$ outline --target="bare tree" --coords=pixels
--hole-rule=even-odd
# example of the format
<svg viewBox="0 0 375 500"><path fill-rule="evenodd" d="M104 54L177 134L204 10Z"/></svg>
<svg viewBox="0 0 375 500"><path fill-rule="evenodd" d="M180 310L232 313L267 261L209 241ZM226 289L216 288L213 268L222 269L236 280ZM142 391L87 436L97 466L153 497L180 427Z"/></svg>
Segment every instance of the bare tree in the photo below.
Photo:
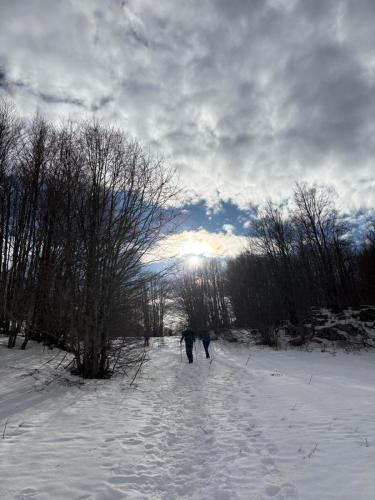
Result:
<svg viewBox="0 0 375 500"><path fill-rule="evenodd" d="M267 256L253 253L247 252L229 261L227 273L228 285L228 294L233 310L236 325L242 327L248 327L259 330L263 336L268 336L269 328L286 318L284 316L285 311L279 287L275 282L270 262Z"/></svg>
<svg viewBox="0 0 375 500"><path fill-rule="evenodd" d="M226 295L226 280L225 265L217 260L211 259L195 269L187 269L183 272L182 277L177 280L177 294L179 298L181 306L185 313L191 326L198 330L207 328L211 328L217 331L230 325L230 314L228 306L228 299Z"/></svg>
<svg viewBox="0 0 375 500"><path fill-rule="evenodd" d="M357 257L358 263L358 274L361 302L367 304L375 304L375 223L370 223L368 229L366 236L365 234L365 239L361 247Z"/></svg>
<svg viewBox="0 0 375 500"><path fill-rule="evenodd" d="M289 218L283 216L280 208L276 207L269 201L264 210L258 217L255 223L255 233L258 249L260 253L267 257L269 264L269 270L281 297L285 308L285 317L289 319L292 323L297 323L300 310L297 300L297 286L295 270L295 230Z"/></svg>
<svg viewBox="0 0 375 500"><path fill-rule="evenodd" d="M77 371L86 377L106 376L109 371L109 354L114 333L125 335L134 334L140 309L139 294L144 278L141 272L146 254L161 236L162 229L174 215L168 207L176 191L171 181L172 172L164 167L162 162L145 153L136 141L128 141L122 132L93 123L73 124L57 129L38 117L30 123L21 124L5 103L0 108L0 290L2 300L1 318L4 332L8 332L11 320L14 327L9 338L9 347L14 347L16 334L22 322L26 322L25 348L29 338L63 346L75 353ZM161 328L164 303L160 303L158 311L154 307L154 316L159 318L158 328ZM124 328L119 332L119 317Z"/></svg>
<svg viewBox="0 0 375 500"><path fill-rule="evenodd" d="M297 184L295 192L296 209L294 213L294 222L298 231L300 242L300 246L304 246L310 257L310 263L319 281L319 287L322 293L322 304L338 309L346 305L349 299L348 294L350 287L349 280L350 276L346 260L348 253L348 242L345 238L348 229L345 223L338 215L333 202L333 192L327 188L308 187L302 184Z"/></svg>
<svg viewBox="0 0 375 500"><path fill-rule="evenodd" d="M170 282L163 274L153 273L149 273L145 275L145 281L143 287L142 301L143 313L143 322L145 334L153 336L164 336L165 316L167 308L167 302L171 294L171 286Z"/></svg>
<svg viewBox="0 0 375 500"><path fill-rule="evenodd" d="M301 184L296 186L295 195L295 208L284 213L269 201L257 217L254 224L252 236L256 236L256 254L249 252L242 255L228 263L228 272L229 294L237 324L264 329L286 319L295 325L304 322L311 306L326 307L338 309L356 303L358 299L354 252L347 226L335 208L332 197L332 191L324 187L309 186Z"/></svg>

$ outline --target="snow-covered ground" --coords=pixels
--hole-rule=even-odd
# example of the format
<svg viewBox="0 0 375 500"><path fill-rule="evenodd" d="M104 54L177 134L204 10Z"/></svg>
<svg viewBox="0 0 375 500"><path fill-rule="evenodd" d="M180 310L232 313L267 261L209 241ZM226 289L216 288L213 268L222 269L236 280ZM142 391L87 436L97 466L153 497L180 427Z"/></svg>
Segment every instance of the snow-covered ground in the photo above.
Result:
<svg viewBox="0 0 375 500"><path fill-rule="evenodd" d="M42 351L41 346L32 343L26 352L6 349L4 343L0 348L0 499L7 499L174 499L231 499L374 500L375 494L375 352L362 352L358 354L309 352L297 350L277 351L215 341L213 362L203 358L201 345L194 365L187 364L185 355L181 360L178 339L170 338L163 341L154 340L149 349L150 358L141 375L130 388L130 379L118 377L108 381L89 381L82 385L65 376L61 366L54 371L64 354L60 354L50 363L46 363L57 351Z"/></svg>

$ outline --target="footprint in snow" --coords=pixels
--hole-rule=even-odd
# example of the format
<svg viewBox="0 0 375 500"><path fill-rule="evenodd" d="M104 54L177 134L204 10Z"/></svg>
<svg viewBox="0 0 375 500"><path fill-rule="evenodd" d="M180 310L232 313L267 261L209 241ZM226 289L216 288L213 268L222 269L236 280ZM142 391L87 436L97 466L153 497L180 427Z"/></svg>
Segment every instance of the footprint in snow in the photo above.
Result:
<svg viewBox="0 0 375 500"><path fill-rule="evenodd" d="M281 490L279 486L275 485L271 485L266 487L265 492L267 496L272 497L278 494L280 491Z"/></svg>
<svg viewBox="0 0 375 500"><path fill-rule="evenodd" d="M275 445L269 444L271 445L267 445L267 449L268 451L271 455L275 455L278 451L278 449Z"/></svg>
<svg viewBox="0 0 375 500"><path fill-rule="evenodd" d="M122 441L122 444L126 446L128 445L135 446L143 443L143 441L139 439L129 438L131 439L126 439Z"/></svg>
<svg viewBox="0 0 375 500"><path fill-rule="evenodd" d="M296 500L298 497L296 489L294 485L290 483L285 483L280 486L276 485L270 485L265 488L264 492L267 497L272 498L276 498L280 500Z"/></svg>
<svg viewBox="0 0 375 500"><path fill-rule="evenodd" d="M15 497L16 500L22 500L31 499L35 497L38 493L35 489L31 488L25 488L17 495Z"/></svg>
<svg viewBox="0 0 375 500"><path fill-rule="evenodd" d="M109 437L104 439L105 443L109 443L114 441L118 438L114 437Z"/></svg>

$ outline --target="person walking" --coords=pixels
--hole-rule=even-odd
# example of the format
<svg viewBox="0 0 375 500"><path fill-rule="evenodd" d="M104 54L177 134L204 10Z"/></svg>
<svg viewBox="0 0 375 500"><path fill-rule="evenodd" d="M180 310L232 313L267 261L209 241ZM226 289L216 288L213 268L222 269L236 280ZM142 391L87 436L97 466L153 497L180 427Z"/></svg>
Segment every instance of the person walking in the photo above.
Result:
<svg viewBox="0 0 375 500"><path fill-rule="evenodd" d="M209 331L207 330L202 330L200 336L202 341L206 356L207 359L211 357L210 356L208 349L209 345L211 340Z"/></svg>
<svg viewBox="0 0 375 500"><path fill-rule="evenodd" d="M193 345L195 341L195 334L193 330L189 327L182 332L181 340L180 338L180 342L181 344L184 339L185 343L186 355L187 355L189 362L189 364L194 362L193 361Z"/></svg>

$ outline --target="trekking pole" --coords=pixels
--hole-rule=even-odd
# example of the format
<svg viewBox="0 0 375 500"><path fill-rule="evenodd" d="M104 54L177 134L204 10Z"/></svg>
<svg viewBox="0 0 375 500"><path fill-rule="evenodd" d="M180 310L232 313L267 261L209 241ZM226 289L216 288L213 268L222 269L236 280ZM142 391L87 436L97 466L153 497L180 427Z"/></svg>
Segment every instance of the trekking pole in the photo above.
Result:
<svg viewBox="0 0 375 500"><path fill-rule="evenodd" d="M180 359L182 363L182 345L180 341Z"/></svg>

